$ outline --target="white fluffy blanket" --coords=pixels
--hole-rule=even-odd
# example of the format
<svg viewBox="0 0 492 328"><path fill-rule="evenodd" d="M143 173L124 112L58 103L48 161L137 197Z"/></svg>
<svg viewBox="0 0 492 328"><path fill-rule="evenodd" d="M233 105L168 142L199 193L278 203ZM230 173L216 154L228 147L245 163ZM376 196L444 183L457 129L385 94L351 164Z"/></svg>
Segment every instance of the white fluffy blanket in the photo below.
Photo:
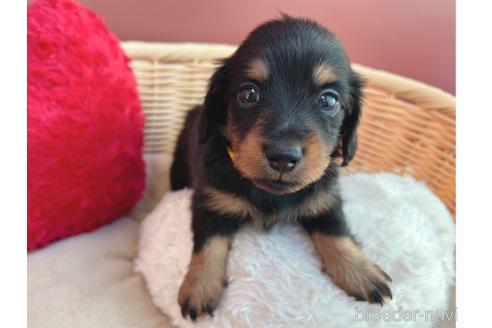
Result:
<svg viewBox="0 0 492 328"><path fill-rule="evenodd" d="M192 236L190 230L190 190L168 193L143 223L136 268L144 277L154 302L170 319L173 325L180 327L303 327L431 327L433 320L441 320L451 313L438 312L447 309L450 288L454 281L454 255L455 227L451 216L439 199L423 184L412 179L391 174L363 174L359 173L340 178L342 194L345 201L344 207L350 228L361 243L365 253L392 277L393 300L382 306L356 301L334 285L320 270L320 262L308 237L298 226L278 225L267 233L244 229L235 237L228 263L229 284L214 317L200 317L196 325L182 318L177 301L178 289L187 269L192 247Z"/></svg>

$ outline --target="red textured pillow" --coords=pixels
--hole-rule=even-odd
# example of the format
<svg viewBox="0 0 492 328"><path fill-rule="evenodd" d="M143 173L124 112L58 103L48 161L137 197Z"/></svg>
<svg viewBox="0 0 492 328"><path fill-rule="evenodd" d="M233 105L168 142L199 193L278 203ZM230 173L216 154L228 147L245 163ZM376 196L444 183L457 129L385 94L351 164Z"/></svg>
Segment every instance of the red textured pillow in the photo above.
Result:
<svg viewBox="0 0 492 328"><path fill-rule="evenodd" d="M43 246L57 239L93 230L116 219L132 208L141 195L145 181L144 165L141 153L143 141L143 116L137 92L135 79L117 39L94 13L69 0L40 0L28 8L28 180L28 250Z"/></svg>

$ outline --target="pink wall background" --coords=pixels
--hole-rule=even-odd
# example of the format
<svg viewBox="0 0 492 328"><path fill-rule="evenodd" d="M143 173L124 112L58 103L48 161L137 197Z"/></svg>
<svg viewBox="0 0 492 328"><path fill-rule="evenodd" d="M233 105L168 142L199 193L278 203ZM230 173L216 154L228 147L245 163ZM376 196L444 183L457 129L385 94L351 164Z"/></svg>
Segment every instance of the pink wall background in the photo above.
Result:
<svg viewBox="0 0 492 328"><path fill-rule="evenodd" d="M179 42L184 41L239 44L250 30L263 21L278 16L278 10L294 16L302 16L312 18L333 31L344 44L351 58L355 62L404 75L433 85L455 94L455 0L449 0L302 0L175 0L78 0L83 4L97 12L105 21L108 27L122 40L168 41Z"/></svg>

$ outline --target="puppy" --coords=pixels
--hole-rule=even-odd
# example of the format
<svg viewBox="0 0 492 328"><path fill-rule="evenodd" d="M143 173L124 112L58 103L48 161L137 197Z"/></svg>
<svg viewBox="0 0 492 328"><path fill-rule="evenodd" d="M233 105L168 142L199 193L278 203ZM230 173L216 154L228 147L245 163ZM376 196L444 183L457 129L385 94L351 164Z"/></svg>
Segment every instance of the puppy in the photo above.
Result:
<svg viewBox="0 0 492 328"><path fill-rule="evenodd" d="M265 23L254 30L231 57L224 60L213 75L203 104L190 112L177 144L171 175L173 190L194 187L192 203L192 225L194 244L191 262L179 292L178 300L184 317L188 315L194 320L204 312L212 315L227 284L226 264L232 238L242 226L250 224L266 230L281 220L299 224L307 231L319 254L325 274L350 296L373 303L383 304L385 298L392 297L388 284L391 280L387 274L365 256L349 231L342 208L342 201L337 185L338 166L334 159L340 154L343 159L342 165L347 165L354 156L357 148L357 127L361 110L361 80L351 68L350 62L339 41L329 31L312 21L284 16L282 18Z"/></svg>

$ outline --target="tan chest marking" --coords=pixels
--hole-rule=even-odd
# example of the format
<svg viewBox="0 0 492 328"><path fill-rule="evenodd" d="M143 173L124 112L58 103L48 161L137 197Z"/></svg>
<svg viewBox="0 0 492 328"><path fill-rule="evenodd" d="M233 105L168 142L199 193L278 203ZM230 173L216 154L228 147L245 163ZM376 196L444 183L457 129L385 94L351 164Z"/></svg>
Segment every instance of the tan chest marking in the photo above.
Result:
<svg viewBox="0 0 492 328"><path fill-rule="evenodd" d="M246 220L251 220L252 224L258 227L267 227L272 225L278 221L296 222L299 217L312 217L327 211L336 205L336 198L331 192L320 192L313 196L307 199L296 207L281 211L268 215L266 215L247 200L239 196L216 189L212 187L206 187L203 192L207 195L206 205L210 210L223 215L228 215Z"/></svg>

